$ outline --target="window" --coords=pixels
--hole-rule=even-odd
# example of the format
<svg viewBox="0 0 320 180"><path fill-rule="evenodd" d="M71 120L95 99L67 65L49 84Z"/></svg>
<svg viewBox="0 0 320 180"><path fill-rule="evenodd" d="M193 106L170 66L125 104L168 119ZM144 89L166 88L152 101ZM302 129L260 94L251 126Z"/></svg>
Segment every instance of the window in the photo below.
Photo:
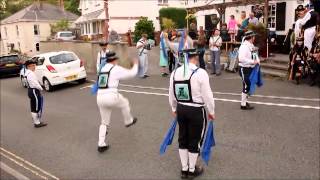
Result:
<svg viewBox="0 0 320 180"><path fill-rule="evenodd" d="M34 25L34 35L40 35L39 26L40 25Z"/></svg>
<svg viewBox="0 0 320 180"><path fill-rule="evenodd" d="M7 27L4 27L5 35L6 38L8 36L7 31Z"/></svg>
<svg viewBox="0 0 320 180"><path fill-rule="evenodd" d="M93 22L92 25L93 26L92 33L95 34L97 33L97 22Z"/></svg>
<svg viewBox="0 0 320 180"><path fill-rule="evenodd" d="M19 28L17 24L16 26L16 32L18 38L19 36Z"/></svg>
<svg viewBox="0 0 320 180"><path fill-rule="evenodd" d="M269 8L268 21L268 28L276 28L276 4L271 4L270 6L269 4Z"/></svg>
<svg viewBox="0 0 320 180"><path fill-rule="evenodd" d="M55 56L50 57L49 59L52 64L61 64L71 62L77 60L77 57L71 53L62 53L64 54L60 54Z"/></svg>
<svg viewBox="0 0 320 180"><path fill-rule="evenodd" d="M168 2L168 0L158 0L158 4L167 4Z"/></svg>
<svg viewBox="0 0 320 180"><path fill-rule="evenodd" d="M89 28L88 23L85 23L85 34L89 34Z"/></svg>
<svg viewBox="0 0 320 180"><path fill-rule="evenodd" d="M36 50L37 52L41 50L40 49L39 43L36 43Z"/></svg>

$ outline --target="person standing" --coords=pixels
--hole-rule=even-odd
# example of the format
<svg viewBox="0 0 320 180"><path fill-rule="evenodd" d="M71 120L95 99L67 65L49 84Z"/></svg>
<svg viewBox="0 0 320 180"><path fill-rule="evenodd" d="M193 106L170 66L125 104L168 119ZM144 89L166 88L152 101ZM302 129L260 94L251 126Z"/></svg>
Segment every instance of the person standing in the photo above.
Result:
<svg viewBox="0 0 320 180"><path fill-rule="evenodd" d="M205 70L196 66L199 62L198 53L195 49L188 49L183 52L188 54L189 62L188 68L186 73L183 66L179 67L171 74L169 92L169 101L173 114L177 119L179 127L179 136L178 140L179 144L179 154L182 166L181 173L181 178L193 178L201 175L204 171L202 167L196 165L206 128L207 122L207 115L205 107L206 106L209 112L209 120L215 120L215 105L209 81L209 76Z"/></svg>
<svg viewBox="0 0 320 180"><path fill-rule="evenodd" d="M150 50L150 46L148 45L147 38L148 37L147 34L142 34L142 35L141 39L137 42L136 48L138 49L139 62L139 66L138 75L140 78L145 78L150 77L147 75L148 67L148 51Z"/></svg>
<svg viewBox="0 0 320 180"><path fill-rule="evenodd" d="M101 49L98 53L97 58L96 65L97 73L98 71L101 63L102 64L104 60L105 63L107 59L106 56L107 58L107 53L108 53L111 51L107 49L108 43L106 42L102 42L100 43L99 44L101 48Z"/></svg>
<svg viewBox="0 0 320 180"><path fill-rule="evenodd" d="M199 64L200 68L205 69L206 69L206 66L204 58L205 50L206 41L206 37L203 29L200 29L198 37L197 45L197 49L199 52Z"/></svg>
<svg viewBox="0 0 320 180"><path fill-rule="evenodd" d="M228 31L230 35L231 39L231 42L235 42L236 41L235 36L236 36L236 32L237 20L236 22L235 17L236 16L232 15L231 14L230 19L228 23Z"/></svg>
<svg viewBox="0 0 320 180"><path fill-rule="evenodd" d="M213 36L211 37L209 41L209 46L211 51L211 55L212 73L210 74L216 74L218 77L221 73L220 61L220 57L221 51L220 53L220 48L222 44L222 38L220 37L220 33L219 29L215 29L213 32Z"/></svg>
<svg viewBox="0 0 320 180"><path fill-rule="evenodd" d="M25 73L25 79L27 83L28 91L28 96L30 100L31 112L31 114L35 128L38 128L46 126L47 124L43 122L41 122L41 118L43 105L43 97L40 92L41 91L43 90L37 78L35 72L34 74L36 67L36 62L31 60L27 60L25 63L25 66L27 69Z"/></svg>
<svg viewBox="0 0 320 180"><path fill-rule="evenodd" d="M111 113L113 108L120 108L124 119L124 123L126 127L130 127L137 122L137 118L135 118L131 115L129 102L128 99L118 92L118 86L120 80L128 79L133 77L137 75L138 69L138 60L134 60L134 66L130 69L126 69L118 65L118 58L114 55L107 58L107 63L101 70L98 75L98 85L97 100L97 104L99 108L101 117L101 123L99 127L99 132L98 151L102 153L108 149L109 149L109 145L106 141L106 137L110 128L110 119Z"/></svg>
<svg viewBox="0 0 320 180"><path fill-rule="evenodd" d="M260 63L259 57L258 57L256 52L256 48L254 45L255 40L255 36L256 34L252 31L247 31L244 37L244 41L241 45L239 49L239 66L240 68L239 73L241 77L242 81L243 87L241 98L241 109L244 110L250 110L254 108L253 106L252 106L247 102L249 94L250 86L251 84L249 78L252 71L255 65Z"/></svg>
<svg viewBox="0 0 320 180"><path fill-rule="evenodd" d="M175 68L175 62L174 51L169 48L168 49L168 54L169 68L169 72L172 73ZM170 34L169 32L168 39L168 41L171 42L175 42L177 37L177 33L176 30L172 30Z"/></svg>
<svg viewBox="0 0 320 180"><path fill-rule="evenodd" d="M161 69L161 75L162 77L166 77L168 76L167 69L166 71L168 64L168 56L169 56L167 52L168 52L168 50L167 46L165 42L165 36L168 36L168 34L166 30L162 32L160 36L160 60L159 64Z"/></svg>
<svg viewBox="0 0 320 180"><path fill-rule="evenodd" d="M254 13L252 11L249 15L249 24L252 24L256 26L260 23L259 22L258 18L256 18Z"/></svg>
<svg viewBox="0 0 320 180"><path fill-rule="evenodd" d="M318 24L318 18L319 14L318 13L314 11L314 7L312 5L308 4L306 7L305 14L303 18L301 19L300 24L299 26L303 29L304 33L304 44L306 48L307 46L309 53L312 47L312 44L314 40L316 33L316 27Z"/></svg>

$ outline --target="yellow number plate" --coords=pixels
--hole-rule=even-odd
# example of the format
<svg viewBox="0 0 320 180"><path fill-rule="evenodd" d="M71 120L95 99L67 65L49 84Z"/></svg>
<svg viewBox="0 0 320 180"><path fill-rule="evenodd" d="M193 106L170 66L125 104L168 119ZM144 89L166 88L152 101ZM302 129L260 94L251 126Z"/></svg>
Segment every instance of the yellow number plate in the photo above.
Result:
<svg viewBox="0 0 320 180"><path fill-rule="evenodd" d="M6 64L6 67L12 67L16 66L16 64Z"/></svg>
<svg viewBox="0 0 320 180"><path fill-rule="evenodd" d="M72 75L65 78L67 81L75 80L77 77L77 75Z"/></svg>

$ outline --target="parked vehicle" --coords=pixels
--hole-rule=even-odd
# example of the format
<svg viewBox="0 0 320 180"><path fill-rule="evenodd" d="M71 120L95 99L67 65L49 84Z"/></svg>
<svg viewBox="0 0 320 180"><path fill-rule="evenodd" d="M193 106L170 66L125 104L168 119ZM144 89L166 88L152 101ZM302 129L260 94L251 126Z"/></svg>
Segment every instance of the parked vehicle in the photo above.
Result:
<svg viewBox="0 0 320 180"><path fill-rule="evenodd" d="M4 76L14 74L19 74L20 70L22 67L23 62L22 61L18 54L14 54L10 55L0 56L0 76Z"/></svg>
<svg viewBox="0 0 320 180"><path fill-rule="evenodd" d="M58 40L74 40L75 38L75 37L71 31L59 31L61 32L57 32L56 36L55 34L55 39Z"/></svg>
<svg viewBox="0 0 320 180"><path fill-rule="evenodd" d="M59 52L51 52L37 55L32 58L37 64L36 68L35 73L40 82L41 85L43 85L46 91L53 91L54 86L70 82L77 81L80 83L86 82L86 78L87 76L86 71L84 67L84 61L79 59L75 53L68 51L61 51ZM25 68L23 68L20 73L21 82L22 86L27 87L25 80Z"/></svg>

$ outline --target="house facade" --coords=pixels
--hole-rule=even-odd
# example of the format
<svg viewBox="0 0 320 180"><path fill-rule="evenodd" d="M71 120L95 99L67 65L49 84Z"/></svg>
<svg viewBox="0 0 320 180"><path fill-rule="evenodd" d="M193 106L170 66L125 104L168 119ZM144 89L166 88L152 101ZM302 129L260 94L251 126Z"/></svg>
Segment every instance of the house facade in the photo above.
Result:
<svg viewBox="0 0 320 180"><path fill-rule="evenodd" d="M1 55L9 54L13 51L20 52L29 56L33 56L39 52L41 47L40 41L44 41L48 39L51 35L51 29L50 24L53 24L62 19L66 19L71 22L76 20L78 16L69 12L64 11L59 7L52 5L44 3L35 3L18 12L5 19L0 22L1 26L0 40L1 50Z"/></svg>

